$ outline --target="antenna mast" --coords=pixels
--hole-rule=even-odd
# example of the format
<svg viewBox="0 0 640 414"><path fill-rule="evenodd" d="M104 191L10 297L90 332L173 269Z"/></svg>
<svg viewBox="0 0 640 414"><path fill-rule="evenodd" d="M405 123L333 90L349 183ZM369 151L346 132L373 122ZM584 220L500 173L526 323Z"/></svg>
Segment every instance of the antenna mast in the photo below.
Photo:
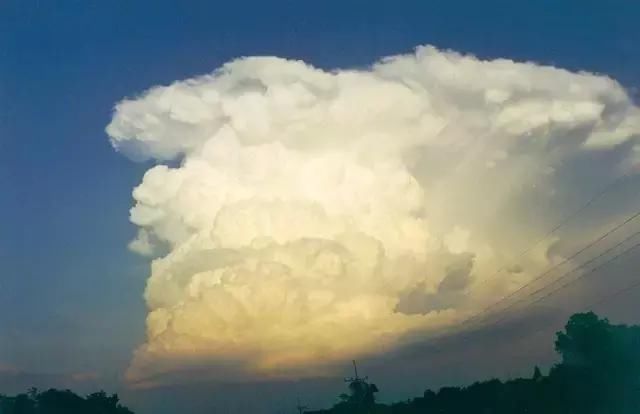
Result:
<svg viewBox="0 0 640 414"><path fill-rule="evenodd" d="M364 382L368 380L368 377L362 377L364 378L359 377L357 369L357 365L355 360L352 360L354 371L355 377L350 377L344 378L344 381L349 383L360 382Z"/></svg>
<svg viewBox="0 0 640 414"><path fill-rule="evenodd" d="M304 414L305 410L306 410L310 407L301 405L299 397L297 400L297 404L296 408L299 414Z"/></svg>

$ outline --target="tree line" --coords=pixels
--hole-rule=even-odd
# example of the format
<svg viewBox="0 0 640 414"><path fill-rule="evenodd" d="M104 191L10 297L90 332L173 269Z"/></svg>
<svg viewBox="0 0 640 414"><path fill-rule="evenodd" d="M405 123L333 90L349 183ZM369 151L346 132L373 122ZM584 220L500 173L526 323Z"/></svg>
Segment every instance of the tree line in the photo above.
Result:
<svg viewBox="0 0 640 414"><path fill-rule="evenodd" d="M330 409L305 412L309 414L482 414L515 414L520 413L545 414L640 414L640 326L613 325L606 319L600 319L595 313L577 313L569 319L564 330L556 334L555 349L562 359L544 376L536 366L530 378L520 378L504 381L493 379L475 383L465 387L443 387L436 391L426 390L422 396L406 401L389 404L380 404L375 401L377 385L361 380L349 383L349 392L340 396L337 403Z"/></svg>
<svg viewBox="0 0 640 414"><path fill-rule="evenodd" d="M561 359L545 376L536 366L530 377L507 380L491 379L463 387L443 387L437 391L427 390L419 397L397 403L383 404L376 401L377 386L358 376L349 380L347 393L342 394L331 408L313 411L305 410L306 414L513 414L521 413L544 414L640 414L640 326L615 325L589 311L571 316L563 331L556 333L555 348ZM131 410L121 404L116 394L108 395L102 391L82 397L68 390L63 391L52 389L42 392L32 389L25 393L14 396L0 396L0 414L134 414Z"/></svg>
<svg viewBox="0 0 640 414"><path fill-rule="evenodd" d="M12 396L5 396L0 394L0 414L135 414L130 410L121 404L117 394L108 395L103 391L98 392L82 397L69 390L61 390L51 389L41 392L32 387L28 392Z"/></svg>

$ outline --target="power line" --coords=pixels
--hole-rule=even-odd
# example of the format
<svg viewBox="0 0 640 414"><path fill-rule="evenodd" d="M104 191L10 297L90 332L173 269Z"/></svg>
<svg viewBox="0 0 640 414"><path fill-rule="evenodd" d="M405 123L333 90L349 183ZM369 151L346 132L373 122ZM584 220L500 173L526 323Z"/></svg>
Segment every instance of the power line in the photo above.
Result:
<svg viewBox="0 0 640 414"><path fill-rule="evenodd" d="M640 287L640 280L628 285L609 294L601 297L588 305L583 307L585 309L590 309L594 307L607 302L628 292ZM580 278L585 277L589 274L601 268L614 261L618 258L626 254L640 245L640 243L637 243L599 266L593 269L586 274L583 274L579 279L575 279L571 282L564 285L549 294L548 296L568 286L569 284L577 282ZM533 334L541 332L545 329L544 327L532 332ZM545 297L539 299L539 301L543 300ZM497 323L501 320L494 322Z"/></svg>
<svg viewBox="0 0 640 414"><path fill-rule="evenodd" d="M532 302L528 303L524 308L534 305L546 299L551 296L601 269L640 246L640 242L637 242L621 252L613 256L595 267L542 296ZM555 284L560 280L609 253L633 238L640 234L640 230L629 236L620 242L584 263L571 270L566 272L553 282L524 297L524 298L504 309L503 312L516 304L529 297L533 296L546 288ZM602 304L631 290L640 287L640 280L601 298L585 307L590 308ZM494 326L512 316L508 314L503 314L503 316L492 323ZM445 334L433 339L441 339L447 335Z"/></svg>
<svg viewBox="0 0 640 414"><path fill-rule="evenodd" d="M553 266L519 288L512 292L490 305L486 307L478 313L468 318L461 322L461 325L464 325L487 313L500 304L510 299L520 292L546 276L559 267L569 262L582 253L600 242L610 235L617 231L635 219L640 216L640 211L638 211L633 214L617 225L613 227L562 261ZM633 236L638 235L635 232ZM626 241L630 238L628 238L623 241Z"/></svg>
<svg viewBox="0 0 640 414"><path fill-rule="evenodd" d="M587 308L591 308L602 304L607 302L636 288L640 287L640 280L629 285L601 298L594 302L588 305Z"/></svg>
<svg viewBox="0 0 640 414"><path fill-rule="evenodd" d="M552 228L545 234L516 255L516 259L519 259L528 253L534 248L554 234L560 229L589 208L592 205L603 196L616 187L629 176L629 172L608 183L577 209L567 214ZM492 276L496 275L507 269L508 266L503 266L496 271Z"/></svg>
<svg viewBox="0 0 640 414"><path fill-rule="evenodd" d="M565 264L582 253L632 221L640 215L640 211L637 211L622 222L606 232L561 262L552 267L524 285L475 314L463 320L457 327L460 328L488 312L496 306L508 300L524 289L541 279L552 271ZM529 252L538 245L581 214L603 196L616 187L630 175L628 173L619 177L608 184L595 194L576 210L568 214L543 236L523 250L516 257L517 260ZM454 332L445 332L432 339L436 340L441 339ZM493 273L492 277L498 275L508 267L504 266ZM598 268L602 267L602 264L588 272L590 273ZM597 258L602 257L603 253L597 256ZM635 233L631 236L634 237L639 233ZM631 237L629 237L623 241L628 241ZM615 255L614 259L620 257ZM593 259L587 262L593 262ZM458 333L462 330L458 329ZM584 266L586 262L581 265Z"/></svg>
<svg viewBox="0 0 640 414"><path fill-rule="evenodd" d="M619 177L603 187L600 191L595 194L584 204L575 211L567 215L562 219L549 231L546 234L520 253L520 255L526 254L543 241L552 235L569 222L591 206L594 202L598 200L612 189L618 186L623 180L627 178L629 174L628 173Z"/></svg>
<svg viewBox="0 0 640 414"><path fill-rule="evenodd" d="M530 303L524 306L525 308L536 304L590 275L612 263L640 246L640 242L637 242L621 252L613 256L604 262L553 290ZM597 300L586 307L589 308L596 306L611 300L627 292L640 287L640 280L639 280ZM589 263L591 263L599 258L612 251L634 237L640 234L640 230L595 257L575 268L563 274L561 278L563 278ZM437 342L443 339L453 332L445 333L437 336L431 340ZM493 322L494 326L514 315L505 315ZM545 287L543 289L556 283L560 278ZM539 290L527 296L528 298L539 292ZM542 332L542 329L537 330Z"/></svg>
<svg viewBox="0 0 640 414"><path fill-rule="evenodd" d="M635 282L600 298L586 306L582 307L586 310L589 310L594 307L603 303L605 303L636 288L640 287L640 280ZM531 336L544 331L551 327L547 326L544 326L533 331L528 332L528 335ZM631 247L631 248L624 252L619 255L623 255L635 247Z"/></svg>
<svg viewBox="0 0 640 414"><path fill-rule="evenodd" d="M589 310L596 306L607 302L628 292L640 287L640 279L632 283L607 295L601 297L587 305L582 307L585 310ZM616 256L611 258L608 262L602 264L597 268L592 269L589 273L591 273L600 268L614 261L619 257L624 255L640 245L640 243L637 243ZM552 327L548 326L544 326L532 331L528 331L529 337L545 331ZM571 283L575 283L578 279L574 279ZM556 290L561 290L564 286ZM494 322L497 323L501 320ZM582 275L586 277L586 274Z"/></svg>
<svg viewBox="0 0 640 414"><path fill-rule="evenodd" d="M639 235L640 231L637 231L624 239L613 246L603 251L602 252L561 275L550 283L547 284L525 296L512 303L506 307L502 309L502 312L506 311L510 309L530 297L534 296L543 291L549 287L554 285L563 279L581 269L589 265L602 257L615 250L623 244Z"/></svg>
<svg viewBox="0 0 640 414"><path fill-rule="evenodd" d="M575 279L571 280L546 294L531 302L526 305L525 304L525 308L536 304L542 301L569 286L583 279L587 276L592 274L596 271L600 269L613 262L622 256L639 247L640 247L640 242L638 242L623 251L597 266L582 274ZM513 315L506 315L493 322L494 325L508 318ZM565 276L577 269L574 269L562 275Z"/></svg>

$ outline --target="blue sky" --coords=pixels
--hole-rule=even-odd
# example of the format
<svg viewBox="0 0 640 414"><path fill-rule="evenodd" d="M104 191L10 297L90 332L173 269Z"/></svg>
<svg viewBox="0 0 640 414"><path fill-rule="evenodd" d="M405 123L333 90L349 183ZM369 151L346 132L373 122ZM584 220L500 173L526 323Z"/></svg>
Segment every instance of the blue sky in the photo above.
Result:
<svg viewBox="0 0 640 414"><path fill-rule="evenodd" d="M431 44L487 58L507 57L608 74L633 91L640 86L640 4L632 1L521 1L499 2L457 1L240 1L236 2L172 1L7 1L0 2L0 277L0 363L31 372L65 373L90 371L109 377L119 375L129 360L133 347L143 339L145 310L142 294L147 273L147 262L131 254L125 247L136 231L128 221L132 190L150 164L135 164L113 151L104 130L110 119L114 103L152 86L208 72L233 57L249 55L273 55L301 59L324 68L363 66L383 56L411 51L416 45Z"/></svg>

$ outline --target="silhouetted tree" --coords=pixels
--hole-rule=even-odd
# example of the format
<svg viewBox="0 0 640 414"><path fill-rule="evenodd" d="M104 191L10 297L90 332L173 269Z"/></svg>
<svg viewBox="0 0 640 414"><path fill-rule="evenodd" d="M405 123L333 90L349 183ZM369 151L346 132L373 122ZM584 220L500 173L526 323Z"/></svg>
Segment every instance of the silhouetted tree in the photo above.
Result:
<svg viewBox="0 0 640 414"><path fill-rule="evenodd" d="M540 381L542 378L543 377L541 372L538 366L535 366L533 375L532 379L535 381Z"/></svg>
<svg viewBox="0 0 640 414"><path fill-rule="evenodd" d="M356 375L348 380L348 393L339 395L339 400L330 410L304 411L308 414L512 414L520 413L547 414L640 414L640 326L613 325L606 319L600 319L593 312L576 314L571 317L562 331L556 334L555 348L560 356L560 362L551 368L548 375L543 375L540 369L536 366L531 377L513 379L505 382L495 379L475 383L466 387L443 387L437 392L426 390L421 397L388 405L376 403L375 395L378 391L377 386ZM101 391L83 398L70 391L49 390L44 392L32 389L25 393L11 397L0 395L0 414L133 414L130 410L121 405L117 394L109 395Z"/></svg>
<svg viewBox="0 0 640 414"><path fill-rule="evenodd" d="M51 389L43 392L39 392L35 389L31 389L28 393L23 394L19 394L13 397L9 397L0 395L0 414L134 414L129 409L119 403L119 397L115 394L110 396L102 391L90 395L85 398L79 396L69 390L59 390Z"/></svg>
<svg viewBox="0 0 640 414"><path fill-rule="evenodd" d="M640 326L611 325L607 319L599 319L593 312L572 315L563 332L558 332L555 344L556 351L562 356L562 362L551 369L550 378L555 388L564 393L566 403L585 412L618 412L625 413L638 408L638 393L640 389Z"/></svg>
<svg viewBox="0 0 640 414"><path fill-rule="evenodd" d="M573 315L567 323L564 330L556 334L555 348L562 360L552 368L546 377L536 365L530 378L520 378L502 382L496 379L475 383L466 387L443 387L437 392L426 390L422 397L389 405L377 404L370 399L369 412L379 414L512 414L516 413L573 414L640 414L640 326L611 325L607 319L601 319L590 312ZM353 402L367 391L357 384L349 393L341 395L341 401L331 409L315 412L328 414L362 413L362 408Z"/></svg>

